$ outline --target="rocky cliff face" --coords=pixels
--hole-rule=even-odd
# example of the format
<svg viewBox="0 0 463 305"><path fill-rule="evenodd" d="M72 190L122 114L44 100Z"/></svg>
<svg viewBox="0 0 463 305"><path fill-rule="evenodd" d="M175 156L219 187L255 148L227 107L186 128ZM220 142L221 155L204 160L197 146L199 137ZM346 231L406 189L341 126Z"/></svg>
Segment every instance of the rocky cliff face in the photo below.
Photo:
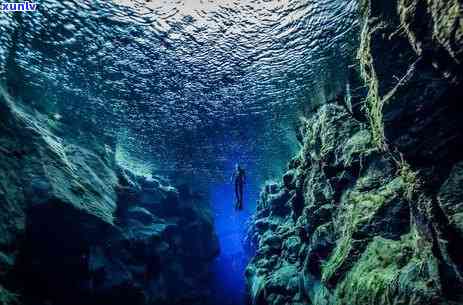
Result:
<svg viewBox="0 0 463 305"><path fill-rule="evenodd" d="M91 136L90 132L80 133L76 126L69 126L61 122L59 117L47 116L17 99L13 99L3 88L0 98L0 304L154 304L205 304L208 296L209 265L219 251L209 208L204 199L188 192L186 188L180 190L170 186L160 178L149 179L138 176L117 166L111 147L102 143L104 139Z"/></svg>
<svg viewBox="0 0 463 305"><path fill-rule="evenodd" d="M361 1L362 26L358 56L360 76L364 79L368 93L362 101L363 116L338 101L324 105L307 116L301 128L301 149L299 154L289 162L288 171L279 182L267 185L262 193L249 235L249 242L256 247L256 254L246 270L252 304L347 304L352 305L387 304L462 304L463 258L458 248L462 241L462 165L461 146L463 134L461 95L462 89L462 4L457 1L400 1Z"/></svg>

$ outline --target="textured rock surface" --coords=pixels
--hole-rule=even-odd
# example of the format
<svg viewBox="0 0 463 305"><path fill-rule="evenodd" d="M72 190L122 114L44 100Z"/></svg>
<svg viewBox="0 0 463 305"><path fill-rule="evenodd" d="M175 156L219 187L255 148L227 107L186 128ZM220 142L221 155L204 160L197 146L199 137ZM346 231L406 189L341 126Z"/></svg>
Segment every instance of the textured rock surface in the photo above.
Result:
<svg viewBox="0 0 463 305"><path fill-rule="evenodd" d="M89 133L82 136L77 128L65 125L57 118L50 118L1 90L0 99L0 173L0 304L152 304L206 304L208 295L209 265L218 253L218 242L214 232L212 216L204 199L189 193L185 187L180 191L157 178L151 179L137 176L117 165L110 147Z"/></svg>
<svg viewBox="0 0 463 305"><path fill-rule="evenodd" d="M448 219L450 223L454 228L458 230L460 235L463 236L463 163L459 162L461 163L456 164L449 176L449 177L442 186L439 192L438 197L439 202L442 209L445 215Z"/></svg>
<svg viewBox="0 0 463 305"><path fill-rule="evenodd" d="M461 4L457 1L361 1L362 28L358 55L360 72L369 90L364 100L365 121L338 102L326 104L307 116L301 130L301 149L299 155L289 162L288 171L280 182L264 187L249 234L249 243L256 248L256 254L247 268L248 285L252 304L344 304L348 305L389 304L461 304L463 260L458 248L462 241L461 156L462 131L461 106L462 79Z"/></svg>

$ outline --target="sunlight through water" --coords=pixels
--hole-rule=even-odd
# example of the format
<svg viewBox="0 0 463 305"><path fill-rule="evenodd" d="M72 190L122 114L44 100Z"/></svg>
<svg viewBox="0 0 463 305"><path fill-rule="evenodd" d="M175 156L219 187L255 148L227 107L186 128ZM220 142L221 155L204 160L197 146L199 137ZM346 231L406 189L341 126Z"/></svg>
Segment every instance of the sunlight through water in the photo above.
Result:
<svg viewBox="0 0 463 305"><path fill-rule="evenodd" d="M50 103L48 111L60 114L64 120L80 120L115 139L130 153L173 176L177 173L216 180L224 178L225 156L239 154L257 164L262 178L278 174L284 162L297 147L294 135L297 118L307 105L316 105L332 97L326 92L336 92L342 83L356 26L354 0L289 1L128 1L43 1L35 13L21 16L21 20L2 13L0 27L6 34L1 37L0 70L4 71L11 55L15 57L15 62L23 71L21 76L28 87L25 91L30 97L38 95Z"/></svg>

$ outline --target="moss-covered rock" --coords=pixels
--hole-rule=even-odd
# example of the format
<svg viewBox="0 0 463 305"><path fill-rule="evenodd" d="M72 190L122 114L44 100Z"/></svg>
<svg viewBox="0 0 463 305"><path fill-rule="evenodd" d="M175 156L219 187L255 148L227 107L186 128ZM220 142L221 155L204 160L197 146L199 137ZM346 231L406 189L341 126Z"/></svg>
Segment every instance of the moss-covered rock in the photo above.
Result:
<svg viewBox="0 0 463 305"><path fill-rule="evenodd" d="M447 180L445 181L440 190L438 196L439 203L445 214L449 220L451 225L458 230L460 235L463 237L463 163L460 162L453 168Z"/></svg>
<svg viewBox="0 0 463 305"><path fill-rule="evenodd" d="M0 305L20 305L19 296L16 294L9 291L0 285Z"/></svg>
<svg viewBox="0 0 463 305"><path fill-rule="evenodd" d="M463 5L459 0L447 1L443 1L429 0L425 1L407 0L400 0L398 6L401 22L405 29L412 46L417 53L422 56L432 56L434 65L449 76L454 73L462 75L458 68L462 64L463 56L463 26L462 15Z"/></svg>
<svg viewBox="0 0 463 305"><path fill-rule="evenodd" d="M370 124L365 125L356 119L360 117L335 101L321 107L304 119L299 138L302 145L301 151L289 163L289 172L281 184L295 192L294 198L300 205L278 203L286 208L277 216L265 205L259 205L254 220L259 226L252 237L257 240L269 233L283 239L297 237L301 244L296 259L285 246L266 268L259 271L261 293L255 304L293 304L292 296L304 296L306 302L313 304L389 304L460 304L463 300L460 292L463 287L463 260L458 246L462 243L461 190L461 146L463 135L461 98L462 86L462 6L459 1L405 0L383 1L359 0L361 24L358 55L360 74L367 88L363 109ZM297 291L282 288L272 289L266 280L281 272L280 267L291 265L301 276L303 283ZM259 254L250 262L250 270L270 259L257 248ZM256 286L252 271L247 281L252 288ZM269 186L263 193L263 198L268 198Z"/></svg>
<svg viewBox="0 0 463 305"><path fill-rule="evenodd" d="M265 292L256 295L257 300L287 304L316 298L322 304L329 304L335 300L335 295L329 290L337 285L355 265L373 238L377 236L398 240L409 231L408 204L404 198L404 184L402 179L394 174L394 164L375 151L368 129L352 117L344 108L334 105L327 105L321 107L313 116L306 121L306 130L301 155L304 160L290 170L295 180L295 193L302 197L302 213L295 214L291 205L277 214L272 211L273 198L280 198L276 201L280 207L287 198L270 194L280 194L271 186L266 187L261 196L266 203L259 205L256 215L254 237L258 242L257 252L248 269L249 287L258 287ZM290 289L285 285L270 285L271 280L288 270L294 270L292 274L297 274L301 284ZM285 240L280 247L279 240ZM259 284L252 282L258 280Z"/></svg>
<svg viewBox="0 0 463 305"><path fill-rule="evenodd" d="M420 167L428 182L442 183L453 164L460 159L456 152L462 140L460 131L463 127L459 114L462 110L459 96L462 89L462 64L460 59L463 48L461 39L462 25L462 5L457 1L374 1L364 0L362 4L362 30L358 55L361 74L369 91L364 103L369 119L374 143L382 150L388 151L398 150L412 167ZM441 163L438 168L431 165L436 162Z"/></svg>
<svg viewBox="0 0 463 305"><path fill-rule="evenodd" d="M402 236L402 240L393 240L376 237L368 246L355 266L346 276L342 283L337 286L336 290L337 304L356 305L379 304L383 305L404 304L431 304L439 299L440 285L437 275L437 262L428 249L418 252L412 234Z"/></svg>
<svg viewBox="0 0 463 305"><path fill-rule="evenodd" d="M396 159L393 153L376 149L367 127L359 123L342 108L334 105L322 106L307 122L311 121L316 125L306 135L300 157L304 160L290 170L295 180L295 193L302 196L303 205L301 214L296 217L290 206L283 204L289 197L282 197L280 191L286 189L278 184L265 187L261 197L266 203L259 204L254 220L255 225L252 235L257 242L257 253L249 265L247 271L248 284L255 304L294 304L298 302L307 302L311 304L360 304L445 304L452 301L446 298L443 282L448 281L441 273L442 260L434 248L433 235L427 213L417 212L430 206L422 201L415 202L417 193L422 192L420 186L411 188L410 184L416 183L417 174ZM443 189L450 194L458 195L458 174L449 178ZM273 212L273 200L286 209L277 214ZM441 200L449 200L450 196L443 191ZM452 208L458 208L458 204L448 202ZM326 144L339 142L343 145ZM343 180L339 176L350 177Z"/></svg>

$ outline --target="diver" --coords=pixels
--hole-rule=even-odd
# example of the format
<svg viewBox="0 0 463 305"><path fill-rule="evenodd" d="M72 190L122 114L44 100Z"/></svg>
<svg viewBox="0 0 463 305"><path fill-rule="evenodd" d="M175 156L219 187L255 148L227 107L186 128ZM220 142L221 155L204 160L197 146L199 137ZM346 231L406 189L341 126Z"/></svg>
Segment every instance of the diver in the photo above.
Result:
<svg viewBox="0 0 463 305"><path fill-rule="evenodd" d="M244 184L246 184L246 180L245 173L244 169L238 164L237 165L236 163L234 172L232 176L232 181L234 181L235 185L235 193L236 199L235 206L235 210L240 211L238 210L243 210L243 196Z"/></svg>

